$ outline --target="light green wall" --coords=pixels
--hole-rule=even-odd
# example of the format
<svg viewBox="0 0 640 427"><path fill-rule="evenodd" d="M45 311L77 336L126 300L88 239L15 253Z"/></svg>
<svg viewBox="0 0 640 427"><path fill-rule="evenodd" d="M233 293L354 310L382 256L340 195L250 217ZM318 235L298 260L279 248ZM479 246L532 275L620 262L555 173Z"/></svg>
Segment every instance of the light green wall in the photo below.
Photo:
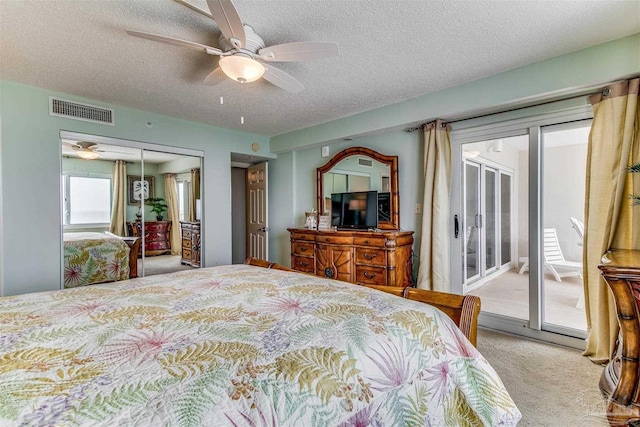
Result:
<svg viewBox="0 0 640 427"><path fill-rule="evenodd" d="M415 204L422 204L423 180L422 164L423 152L421 131L410 133L401 131L406 127L438 118L448 120L475 116L481 113L505 110L514 105L575 93L581 88L598 86L629 76L640 74L640 34L631 36L476 81L359 114L271 138L271 149L280 156L271 169L270 189L282 188L293 192L293 202L287 202L283 196L277 198L277 203L271 203L270 218L278 218L271 222L270 249L271 260L290 266L289 236L286 227L303 225L305 211L315 206L315 169L326 162L320 155L322 145L330 145L332 155L349 146L364 146L388 155L399 155L401 222L402 229L415 231L416 242L413 247L417 255L421 233L421 215L414 214ZM514 119L520 112L500 115L501 120ZM491 122L490 118L474 120L476 126ZM346 143L342 138L367 135ZM546 107L538 107L535 112L544 112Z"/></svg>
<svg viewBox="0 0 640 427"><path fill-rule="evenodd" d="M0 115L2 119L1 137L2 147L1 166L2 212L0 228L1 260L0 285L4 295L59 289L61 273L61 234L60 177L61 167L59 134L61 130L130 140L146 143L195 149L205 152L203 169L204 191L203 214L204 264L208 266L231 263L231 230L230 173L232 152L270 157L268 137L235 131L99 102L6 81L0 81ZM115 126L96 124L48 115L49 95L114 109ZM251 149L252 142L258 142L262 149L255 154ZM153 127L147 127L146 122L153 122Z"/></svg>

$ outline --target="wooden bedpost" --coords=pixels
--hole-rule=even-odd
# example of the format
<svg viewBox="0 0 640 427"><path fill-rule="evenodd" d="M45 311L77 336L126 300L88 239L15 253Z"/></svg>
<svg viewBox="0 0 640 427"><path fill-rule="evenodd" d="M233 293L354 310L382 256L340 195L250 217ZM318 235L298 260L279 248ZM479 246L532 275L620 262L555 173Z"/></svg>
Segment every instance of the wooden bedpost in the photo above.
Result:
<svg viewBox="0 0 640 427"><path fill-rule="evenodd" d="M137 265L138 255L140 251L141 241L141 237L119 237L130 247L129 262L130 273L129 278L137 278Z"/></svg>

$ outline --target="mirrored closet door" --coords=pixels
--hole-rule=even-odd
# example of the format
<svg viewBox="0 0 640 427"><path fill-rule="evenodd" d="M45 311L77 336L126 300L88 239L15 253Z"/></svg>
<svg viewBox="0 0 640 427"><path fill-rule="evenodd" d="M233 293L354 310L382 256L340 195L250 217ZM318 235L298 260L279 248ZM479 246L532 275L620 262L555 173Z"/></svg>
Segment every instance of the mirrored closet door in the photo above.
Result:
<svg viewBox="0 0 640 427"><path fill-rule="evenodd" d="M69 288L201 267L202 263L201 220L202 213L201 180L202 157L179 148L174 152L136 147L133 141L129 147L126 141L82 135L67 135L63 132L61 139L61 158L62 258L62 287Z"/></svg>

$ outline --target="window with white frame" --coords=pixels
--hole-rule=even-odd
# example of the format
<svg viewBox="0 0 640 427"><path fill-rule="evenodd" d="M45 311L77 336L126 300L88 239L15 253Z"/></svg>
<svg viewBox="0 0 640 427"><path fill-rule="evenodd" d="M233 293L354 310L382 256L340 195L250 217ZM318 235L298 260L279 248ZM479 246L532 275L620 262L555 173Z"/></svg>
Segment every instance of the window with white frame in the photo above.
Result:
<svg viewBox="0 0 640 427"><path fill-rule="evenodd" d="M181 181L177 182L178 203L179 219L180 221L184 221L185 205L185 192L186 182L184 181Z"/></svg>
<svg viewBox="0 0 640 427"><path fill-rule="evenodd" d="M77 227L102 226L109 225L111 218L111 177L102 175L83 175L63 174L62 179L64 209L63 220L64 226Z"/></svg>

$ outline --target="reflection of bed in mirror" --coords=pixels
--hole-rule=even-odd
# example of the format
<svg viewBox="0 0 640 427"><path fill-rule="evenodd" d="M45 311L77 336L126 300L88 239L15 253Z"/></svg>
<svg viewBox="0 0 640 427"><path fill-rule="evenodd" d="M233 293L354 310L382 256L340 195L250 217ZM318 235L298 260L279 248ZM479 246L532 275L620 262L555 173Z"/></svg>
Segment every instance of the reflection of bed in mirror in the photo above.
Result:
<svg viewBox="0 0 640 427"><path fill-rule="evenodd" d="M137 277L137 257L140 247L140 238L134 237L120 237L110 233L86 232L73 232L71 233L63 233L64 251L64 265L63 280L64 288L71 288L100 283L124 280Z"/></svg>

